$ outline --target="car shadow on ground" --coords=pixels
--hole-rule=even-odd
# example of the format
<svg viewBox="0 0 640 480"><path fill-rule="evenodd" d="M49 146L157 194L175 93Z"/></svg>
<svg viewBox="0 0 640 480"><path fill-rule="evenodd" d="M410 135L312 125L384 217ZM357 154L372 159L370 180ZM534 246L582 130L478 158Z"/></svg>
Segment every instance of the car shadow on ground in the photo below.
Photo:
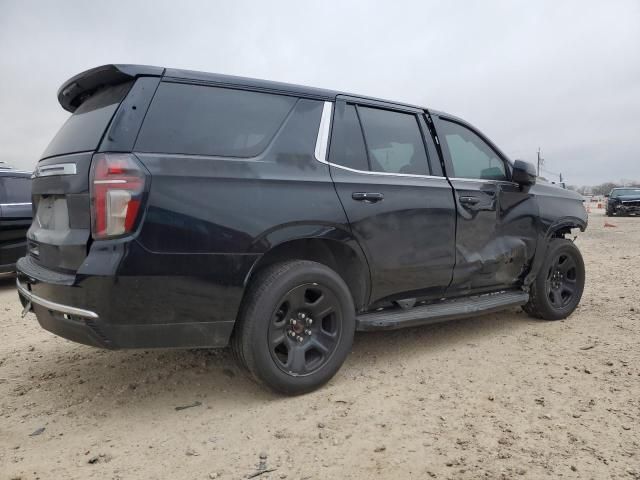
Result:
<svg viewBox="0 0 640 480"><path fill-rule="evenodd" d="M203 350L186 350L108 351L80 345L45 334L49 337L35 346L32 353L40 359L28 366L28 375L23 377L14 390L21 395L33 390L36 395L42 395L53 409L96 400L96 410L132 410L157 407L168 408L199 401L211 408L226 407L239 401L245 407L271 401L286 400L282 396L272 393L254 382L244 370L237 366L229 349ZM488 337L496 336L513 337L536 322L527 318L522 312L513 309L501 313L396 331L357 333L351 354L337 376L318 392L310 395L323 395L339 392L357 375L378 375L383 365L406 364L430 351L424 362L441 351L455 348L471 348Z"/></svg>

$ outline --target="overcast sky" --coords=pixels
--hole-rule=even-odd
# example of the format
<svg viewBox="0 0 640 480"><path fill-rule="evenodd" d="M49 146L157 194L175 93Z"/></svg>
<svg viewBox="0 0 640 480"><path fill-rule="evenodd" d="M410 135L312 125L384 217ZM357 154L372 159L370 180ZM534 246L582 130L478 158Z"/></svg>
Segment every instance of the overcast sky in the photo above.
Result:
<svg viewBox="0 0 640 480"><path fill-rule="evenodd" d="M56 91L66 79L86 69L106 63L140 63L254 77L342 90L422 105L453 113L473 123L513 158L535 161L537 148L541 146L547 171L561 172L570 184L594 184L623 178L640 180L640 0L522 1L316 1L124 1L120 2L0 0L0 160L31 170L48 143L68 115L57 103Z"/></svg>

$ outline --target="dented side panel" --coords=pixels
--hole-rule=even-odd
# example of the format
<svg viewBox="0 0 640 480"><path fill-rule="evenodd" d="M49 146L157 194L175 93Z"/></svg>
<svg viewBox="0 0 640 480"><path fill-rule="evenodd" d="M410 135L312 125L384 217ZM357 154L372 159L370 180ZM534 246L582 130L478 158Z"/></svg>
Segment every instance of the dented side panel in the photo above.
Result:
<svg viewBox="0 0 640 480"><path fill-rule="evenodd" d="M510 182L476 181L451 179L456 193L457 213L456 262L452 281L446 296L463 295L513 286L521 283L529 268L534 257L539 240L538 208L534 196L529 192L521 191L518 186ZM476 204L464 203L464 198L476 198Z"/></svg>

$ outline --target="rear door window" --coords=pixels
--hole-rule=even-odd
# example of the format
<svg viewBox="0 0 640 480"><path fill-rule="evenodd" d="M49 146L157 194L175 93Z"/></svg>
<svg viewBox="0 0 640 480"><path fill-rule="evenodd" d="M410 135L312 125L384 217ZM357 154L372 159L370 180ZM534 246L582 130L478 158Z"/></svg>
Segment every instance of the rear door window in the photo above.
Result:
<svg viewBox="0 0 640 480"><path fill-rule="evenodd" d="M334 117L334 123L330 151L330 162L339 165L358 170L365 171L369 170L366 149L362 132L358 118L355 106L351 104L345 104L340 102L336 104L336 113Z"/></svg>
<svg viewBox="0 0 640 480"><path fill-rule="evenodd" d="M158 153L203 155L237 157L251 157L260 154L268 145L298 100L294 97L226 88L163 82L159 86L145 119L135 147L136 151Z"/></svg>
<svg viewBox="0 0 640 480"><path fill-rule="evenodd" d="M358 106L358 111L363 128L369 156L370 167L372 171L394 173L425 175L429 174L426 150L416 116L413 114L374 108Z"/></svg>
<svg viewBox="0 0 640 480"><path fill-rule="evenodd" d="M120 103L125 97L133 82L128 82L106 88L96 93L82 103L68 119L50 143L44 153L42 158L65 154L95 150Z"/></svg>

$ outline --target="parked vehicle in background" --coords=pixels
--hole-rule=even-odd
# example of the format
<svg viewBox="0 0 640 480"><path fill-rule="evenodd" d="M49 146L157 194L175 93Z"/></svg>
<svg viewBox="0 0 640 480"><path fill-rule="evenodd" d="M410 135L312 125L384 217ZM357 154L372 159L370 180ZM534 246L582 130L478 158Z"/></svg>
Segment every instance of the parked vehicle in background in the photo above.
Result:
<svg viewBox="0 0 640 480"><path fill-rule="evenodd" d="M607 216L622 215L640 214L640 187L621 187L612 189L610 193L607 195L606 212Z"/></svg>
<svg viewBox="0 0 640 480"><path fill-rule="evenodd" d="M26 233L32 221L31 186L31 173L14 169L3 163L0 163L0 274L15 272L15 264L18 259L26 254Z"/></svg>
<svg viewBox="0 0 640 480"><path fill-rule="evenodd" d="M32 187L37 216L28 233L29 253L18 262L18 291L26 312L33 310L42 327L71 340L105 348L222 347L230 343L239 361L255 378L281 393L298 394L317 388L333 377L350 351L355 330L395 329L463 317L519 306L535 317L551 320L566 318L578 306L586 279L580 250L564 235L587 226L587 216L580 194L548 184L537 184L533 165L510 160L474 126L449 114L416 106L300 86L198 72L130 65L107 65L77 75L62 86L57 99L72 114L41 157Z"/></svg>

